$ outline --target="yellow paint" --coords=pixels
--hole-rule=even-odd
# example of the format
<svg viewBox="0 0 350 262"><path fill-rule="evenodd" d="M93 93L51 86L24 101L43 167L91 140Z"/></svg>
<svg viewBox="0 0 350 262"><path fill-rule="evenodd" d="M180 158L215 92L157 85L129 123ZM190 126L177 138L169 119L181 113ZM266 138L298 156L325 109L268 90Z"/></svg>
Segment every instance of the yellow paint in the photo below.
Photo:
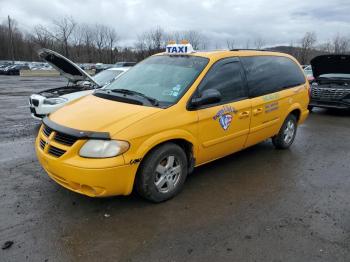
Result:
<svg viewBox="0 0 350 262"><path fill-rule="evenodd" d="M36 140L36 150L39 161L51 178L61 185L76 192L90 196L97 197L116 195L127 195L131 193L138 168L141 164L134 159L143 159L151 149L160 144L170 140L179 139L185 140L193 145L193 155L196 160L195 165L198 166L233 153L260 142L277 134L287 116L294 110L298 110L300 114L299 123L303 123L308 115L307 106L309 102L308 90L309 86L307 80L304 85L263 96L192 111L186 109L187 104L197 87L212 65L220 59L231 57L250 56L286 56L297 62L294 58L284 54L272 52L246 51L215 51L211 52L198 52L190 55L209 58L209 63L181 99L174 105L166 109L136 105L107 100L91 95L80 99L67 105L50 115L50 119L60 125L80 130L109 132L113 139L128 141L130 145L130 149L122 155L116 157L103 159L91 159L79 157L79 150L86 140L78 140L74 145L70 147L51 140L54 133L48 139L42 132L42 127ZM67 151L64 155L58 158L52 156L40 148L40 138L44 141L48 140L50 144ZM233 120L227 130L223 129L215 116L221 109L223 114L230 114ZM265 112L266 106L273 103L278 105L277 109Z"/></svg>

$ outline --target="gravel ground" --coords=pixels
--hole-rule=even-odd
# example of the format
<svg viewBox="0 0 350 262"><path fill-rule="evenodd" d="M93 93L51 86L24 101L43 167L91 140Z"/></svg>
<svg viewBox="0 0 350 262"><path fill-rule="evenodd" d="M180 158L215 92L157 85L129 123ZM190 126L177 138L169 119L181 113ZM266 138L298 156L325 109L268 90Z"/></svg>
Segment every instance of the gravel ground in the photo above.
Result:
<svg viewBox="0 0 350 262"><path fill-rule="evenodd" d="M275 261L350 261L350 199L349 195L350 177L350 112L318 110L311 114L306 123L299 128L295 143L290 150L276 151L269 140L258 145L199 168L189 177L182 193L170 201L160 204L152 204L135 196L93 199L68 191L51 181L37 162L33 145L40 122L31 119L27 105L28 95L36 91L67 84L62 78L32 78L0 76L0 244L4 245L6 241L13 241L12 246L0 250L0 261Z"/></svg>

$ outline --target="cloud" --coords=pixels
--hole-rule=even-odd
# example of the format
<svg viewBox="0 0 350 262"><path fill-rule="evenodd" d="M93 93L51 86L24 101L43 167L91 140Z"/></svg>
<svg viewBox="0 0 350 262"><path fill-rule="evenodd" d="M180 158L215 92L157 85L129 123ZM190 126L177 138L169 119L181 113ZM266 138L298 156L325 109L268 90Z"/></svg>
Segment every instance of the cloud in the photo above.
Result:
<svg viewBox="0 0 350 262"><path fill-rule="evenodd" d="M350 21L348 17L350 10L350 4L348 0L335 0L322 3L318 0L286 0L282 1L272 0L237 0L233 1L223 0L179 0L175 1L165 0L103 0L99 1L89 0L55 0L47 1L41 0L13 1L0 0L0 18L4 19L9 15L18 21L18 25L29 32L36 24L49 25L52 20L65 16L72 16L78 23L101 23L115 28L119 34L123 43L131 44L144 31L160 26L166 31L185 30L196 30L203 33L210 41L212 46L224 47L227 39L235 39L235 42L244 45L249 38L251 43L258 37L263 38L268 45L283 44L288 44L292 41L296 42L308 31L314 31L317 35L320 42L328 40L338 33L349 36L350 28Z"/></svg>

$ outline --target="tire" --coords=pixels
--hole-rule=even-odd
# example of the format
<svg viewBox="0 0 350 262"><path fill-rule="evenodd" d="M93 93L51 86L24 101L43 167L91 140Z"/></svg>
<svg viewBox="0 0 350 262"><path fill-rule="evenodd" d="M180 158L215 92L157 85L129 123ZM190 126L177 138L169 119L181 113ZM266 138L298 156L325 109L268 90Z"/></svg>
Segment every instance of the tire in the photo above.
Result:
<svg viewBox="0 0 350 262"><path fill-rule="evenodd" d="M312 112L313 108L314 107L309 105L308 108L309 111Z"/></svg>
<svg viewBox="0 0 350 262"><path fill-rule="evenodd" d="M296 135L297 129L297 120L295 116L291 114L285 119L285 120L278 134L272 138L273 145L274 145L276 149L286 149L290 147L294 141Z"/></svg>
<svg viewBox="0 0 350 262"><path fill-rule="evenodd" d="M182 189L187 176L188 168L187 169L188 164L186 155L183 149L179 146L173 143L166 143L156 148L150 152L142 162L137 174L135 183L136 189L139 195L148 200L158 203L169 199L177 195Z"/></svg>

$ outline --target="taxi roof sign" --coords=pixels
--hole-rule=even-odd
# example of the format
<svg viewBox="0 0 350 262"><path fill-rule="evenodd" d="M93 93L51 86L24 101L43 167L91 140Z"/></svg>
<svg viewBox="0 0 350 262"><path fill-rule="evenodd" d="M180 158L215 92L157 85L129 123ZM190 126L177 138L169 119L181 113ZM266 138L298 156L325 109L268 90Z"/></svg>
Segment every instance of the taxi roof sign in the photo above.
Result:
<svg viewBox="0 0 350 262"><path fill-rule="evenodd" d="M181 44L176 44L176 42L174 41L169 42L169 43L166 47L166 53L169 54L176 55L180 55L189 54L194 52L194 50L191 44L187 41L183 41L185 40L181 41Z"/></svg>

